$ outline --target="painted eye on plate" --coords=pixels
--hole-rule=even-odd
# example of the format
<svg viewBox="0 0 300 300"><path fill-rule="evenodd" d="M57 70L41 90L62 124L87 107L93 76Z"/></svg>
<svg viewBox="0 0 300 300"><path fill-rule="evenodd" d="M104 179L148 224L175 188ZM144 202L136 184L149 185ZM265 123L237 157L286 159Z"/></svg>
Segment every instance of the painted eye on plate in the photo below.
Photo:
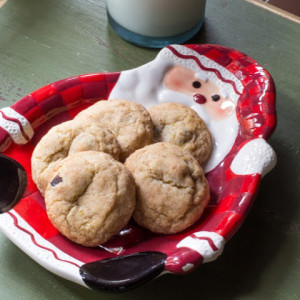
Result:
<svg viewBox="0 0 300 300"><path fill-rule="evenodd" d="M214 101L216 101L220 100L220 96L217 94L214 95L210 98Z"/></svg>
<svg viewBox="0 0 300 300"><path fill-rule="evenodd" d="M198 89L199 88L201 87L201 83L198 81L194 81L192 85L193 85L193 87Z"/></svg>

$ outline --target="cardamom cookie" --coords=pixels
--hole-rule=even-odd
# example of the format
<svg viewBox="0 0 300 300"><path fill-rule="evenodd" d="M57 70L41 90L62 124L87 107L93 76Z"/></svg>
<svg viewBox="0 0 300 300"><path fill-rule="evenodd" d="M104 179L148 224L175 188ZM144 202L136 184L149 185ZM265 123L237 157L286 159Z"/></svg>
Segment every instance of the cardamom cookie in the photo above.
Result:
<svg viewBox="0 0 300 300"><path fill-rule="evenodd" d="M86 151L73 154L64 159L56 166L46 190L45 195L45 200L47 212L50 220L53 224L61 233L74 242L84 246L93 247L105 242L127 225L135 206L135 189L133 177L123 164L115 160L109 155L102 152Z"/></svg>
<svg viewBox="0 0 300 300"><path fill-rule="evenodd" d="M190 152L170 143L157 143L145 147L136 151L126 160L125 165L131 172L134 178L136 184L137 198L136 207L133 216L135 220L139 225L143 226L156 233L171 234L182 231L190 226L200 218L204 209L209 201L209 187L201 167L197 161Z"/></svg>
<svg viewBox="0 0 300 300"><path fill-rule="evenodd" d="M57 163L69 155L77 152L90 150L106 152L111 155L116 159L119 159L120 151L120 147L114 135L107 129L98 124L90 122L90 123L78 120L74 120L65 122L50 129L47 134L45 134L35 148L32 155L32 177L41 193L43 194L49 181L51 174Z"/></svg>
<svg viewBox="0 0 300 300"><path fill-rule="evenodd" d="M121 161L123 161L132 153L136 150L145 146L153 142L153 126L151 118L147 110L140 104L126 100L120 99L112 99L114 100L100 101L88 108L78 114L75 119L85 120L87 122L96 122L112 131L119 143L121 148Z"/></svg>
<svg viewBox="0 0 300 300"><path fill-rule="evenodd" d="M187 106L177 103L163 103L158 105L152 106L149 110L154 126L154 142L168 142L181 147L186 150L190 151L198 161L201 164L208 160L212 150L212 140L211 135L204 122L195 111Z"/></svg>

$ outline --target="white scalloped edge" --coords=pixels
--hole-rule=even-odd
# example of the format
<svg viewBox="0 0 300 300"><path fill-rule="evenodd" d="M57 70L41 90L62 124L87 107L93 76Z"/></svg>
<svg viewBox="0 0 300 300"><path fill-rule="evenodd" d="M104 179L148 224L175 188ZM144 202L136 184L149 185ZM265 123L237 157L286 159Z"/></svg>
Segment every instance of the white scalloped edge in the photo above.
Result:
<svg viewBox="0 0 300 300"><path fill-rule="evenodd" d="M13 218L7 213L1 214L0 217L0 230L17 246L34 260L46 269L59 276L81 285L87 287L80 275L78 267L70 263L62 261L56 259L51 251L41 248L45 247L50 249L55 252L59 259L72 262L80 266L84 264L84 263L74 258L63 252L45 239L39 234L13 210L9 212L16 217L20 226L31 233L38 244L43 247L36 246L31 239L31 236L25 232L17 228L14 224Z"/></svg>

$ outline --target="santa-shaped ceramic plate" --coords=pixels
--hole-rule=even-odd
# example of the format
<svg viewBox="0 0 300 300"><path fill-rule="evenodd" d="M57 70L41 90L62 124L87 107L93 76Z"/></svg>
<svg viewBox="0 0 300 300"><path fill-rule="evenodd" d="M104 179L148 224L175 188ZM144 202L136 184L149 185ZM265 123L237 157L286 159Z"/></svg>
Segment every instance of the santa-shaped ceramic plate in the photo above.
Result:
<svg viewBox="0 0 300 300"><path fill-rule="evenodd" d="M274 83L269 73L261 66L248 56L236 50L214 45L173 45L162 49L154 61L133 70L111 73L90 74L64 79L41 88L25 97L10 107L0 109L0 148L3 153L0 157L0 180L1 184L0 207L0 229L19 247L41 265L58 275L88 287L101 290L120 291L135 287L166 272L181 274L190 272L204 263L214 260L221 254L225 244L232 236L243 222L253 202L262 177L273 168L276 162L276 155L266 140L272 133L276 124ZM73 243L63 236L53 227L46 214L44 201L31 178L31 155L35 146L41 138L52 126L73 118L79 112L96 102L113 98L122 98L138 102L147 107L163 102L179 102L189 106L199 113L212 133L214 144L213 152L204 169L210 185L211 200L202 217L190 228L179 234L173 235L161 235L150 233L132 222L117 235L105 244L94 248L87 248Z"/></svg>

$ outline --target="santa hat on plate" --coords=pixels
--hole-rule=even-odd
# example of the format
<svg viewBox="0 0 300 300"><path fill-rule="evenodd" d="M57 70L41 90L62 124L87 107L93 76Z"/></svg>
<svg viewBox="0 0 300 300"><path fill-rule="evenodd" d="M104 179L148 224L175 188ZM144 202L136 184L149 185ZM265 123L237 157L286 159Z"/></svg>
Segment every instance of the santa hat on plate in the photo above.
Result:
<svg viewBox="0 0 300 300"><path fill-rule="evenodd" d="M240 135L244 138L248 139L261 137L266 139L271 135L275 128L276 122L275 103L275 87L272 79L269 73L255 61L246 55L236 50L220 46L204 44L206 45L171 45L161 50L157 57L168 60L174 64L183 66L192 69L196 74L196 76L203 80L210 79L220 87L221 92L233 100L237 105L236 113L240 126Z"/></svg>

